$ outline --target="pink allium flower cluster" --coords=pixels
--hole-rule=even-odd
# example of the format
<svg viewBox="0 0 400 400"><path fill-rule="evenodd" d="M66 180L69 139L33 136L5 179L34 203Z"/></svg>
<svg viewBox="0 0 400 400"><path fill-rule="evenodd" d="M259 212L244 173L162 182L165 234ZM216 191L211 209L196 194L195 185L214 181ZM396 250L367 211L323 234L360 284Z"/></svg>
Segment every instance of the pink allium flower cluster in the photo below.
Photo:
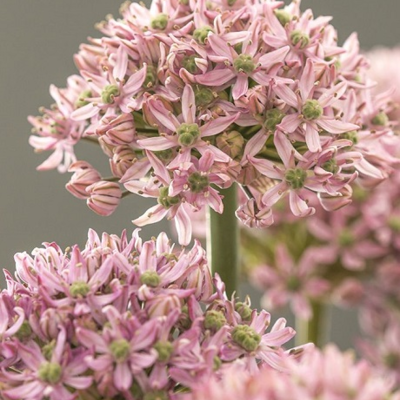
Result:
<svg viewBox="0 0 400 400"><path fill-rule="evenodd" d="M300 362L288 362L289 373L283 373L267 368L262 368L257 374L250 374L243 370L240 364L233 364L225 370L220 381L213 379L205 384L198 385L191 394L182 396L183 400L229 400L233 398L251 400L267 399L282 400L294 399L313 400L380 400L384 399L391 400L399 400L400 392L393 392L393 382L375 371L365 360L359 361L354 361L354 354L349 352L343 353L333 346L328 346L322 351L316 348L304 354Z"/></svg>
<svg viewBox="0 0 400 400"><path fill-rule="evenodd" d="M36 248L31 255L20 253L16 255L16 278L6 271L7 288L0 293L0 397L5 400L18 399L35 400L112 399L172 399L175 392L189 389L194 385L218 375L228 364L240 359L246 371L256 371L262 364L283 370L288 355L299 356L303 351L302 347L285 351L281 346L292 338L295 333L282 318L277 320L269 332L270 316L266 311L258 312L250 308L249 300L242 302L226 299L223 282L217 276L212 280L203 250L197 242L189 252L176 250L164 233L144 243L135 230L130 241L124 232L121 237L105 234L101 237L91 230L86 247L81 251L76 245L63 251L56 243L45 243L43 248Z"/></svg>
<svg viewBox="0 0 400 400"><path fill-rule="evenodd" d="M82 45L74 59L80 74L69 77L64 90L51 86L50 92L56 103L51 109L44 109L42 116L28 118L34 127L30 142L37 151L50 150L53 154L38 167L43 170L53 168L74 173L66 188L75 196L86 200L89 208L102 215L109 215L115 210L126 191L156 199L157 204L133 221L140 226L158 221L166 216L175 220L181 244L187 245L191 238L191 222L187 212L199 210L208 205L219 213L223 211L222 197L218 190L238 182L249 197L242 202L237 214L247 225L262 227L273 224L272 208L281 197L288 194L292 214L301 217L315 213L307 199L307 193L312 193L327 210L336 209L349 203L352 195L350 183L358 177L366 185L375 185L387 176L392 160L386 144L392 137L391 124L386 115L390 108L390 98L372 93L370 81L366 75L367 62L359 52L357 38L352 34L342 47L338 45L336 31L329 23L330 17L314 18L311 9L301 13L299 0L285 6L281 1L247 0L226 1L212 0L154 0L150 9L135 3L123 3L120 19L111 18L98 26L105 36ZM110 162L111 177L104 177L86 161L76 161L74 146L83 139L98 143Z"/></svg>

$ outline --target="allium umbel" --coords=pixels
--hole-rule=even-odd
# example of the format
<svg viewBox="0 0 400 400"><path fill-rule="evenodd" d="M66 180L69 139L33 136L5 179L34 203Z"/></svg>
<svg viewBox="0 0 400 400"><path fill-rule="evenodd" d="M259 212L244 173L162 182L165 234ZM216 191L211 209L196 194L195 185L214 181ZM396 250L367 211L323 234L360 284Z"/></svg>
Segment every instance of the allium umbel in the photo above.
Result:
<svg viewBox="0 0 400 400"><path fill-rule="evenodd" d="M34 249L32 256L21 252L15 256L17 273L15 279L6 271L7 288L0 293L0 395L2 399L51 400L120 398L125 399L170 399L178 392L185 391L213 376L217 377L228 364L240 360L246 371L255 371L263 364L285 371L285 359L302 355L303 347L285 351L281 346L290 340L295 334L283 318L277 320L269 332L270 316L266 311L257 312L251 308L248 300L241 302L226 297L224 284L217 275L213 280L210 274L204 251L197 241L190 251L176 250L164 234L143 243L136 230L130 240L124 232L121 237L105 234L100 237L90 230L88 242L82 251L76 245L63 251L56 243L45 243L43 248Z"/></svg>
<svg viewBox="0 0 400 400"><path fill-rule="evenodd" d="M120 19L110 18L98 27L105 36L82 45L74 60L80 73L69 78L65 89L50 88L56 104L50 109L44 109L42 116L29 118L35 129L30 143L37 151L52 150L53 154L38 168L43 169L57 168L62 172L68 169L75 173L67 187L76 197L86 198L90 208L102 215L112 214L122 195L121 187L142 196L155 198L158 203L135 221L139 226L156 222L166 216L175 219L180 243L187 245L191 238L191 225L188 213L209 205L218 212L223 212L222 195L217 191L237 182L248 196L248 203L242 203L236 215L249 225L263 227L273 224L272 206L283 196L289 193L291 210L297 216L306 216L315 212L306 199L306 192L312 192L326 209L335 209L350 203L352 193L350 183L358 179L365 185L375 185L390 173L392 160L384 144L393 134L386 113L390 111L389 98L372 94L371 83L366 75L367 61L359 54L357 38L353 34L342 46L338 46L336 32L326 17L314 18L310 10L301 13L299 0L287 6L278 1L251 0L235 1L154 0L149 10L138 4L123 3ZM102 177L82 161L75 163L74 146L80 139L97 142L110 161L112 178Z"/></svg>

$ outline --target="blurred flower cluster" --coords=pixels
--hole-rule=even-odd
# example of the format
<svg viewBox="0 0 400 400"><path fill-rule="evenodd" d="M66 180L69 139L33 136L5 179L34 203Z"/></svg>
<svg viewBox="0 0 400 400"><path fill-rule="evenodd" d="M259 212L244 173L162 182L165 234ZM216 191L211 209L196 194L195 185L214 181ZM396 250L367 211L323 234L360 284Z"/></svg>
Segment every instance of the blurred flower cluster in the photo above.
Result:
<svg viewBox="0 0 400 400"><path fill-rule="evenodd" d="M388 378L378 374L364 361L355 361L352 352L342 353L332 345L327 347L322 351L316 348L305 353L301 363L288 360L287 365L290 374L285 374L269 368L263 368L255 374L249 374L238 364L233 364L225 371L220 381L213 379L206 384L201 384L194 388L193 393L186 395L183 400L229 400L233 398L251 400L265 399L284 400L292 399L315 400L325 399L356 400L399 400L400 392L392 392L393 383Z"/></svg>
<svg viewBox="0 0 400 400"><path fill-rule="evenodd" d="M285 371L286 358L299 358L307 346L286 350L281 347L296 334L283 318L277 320L269 331L270 315L265 311L258 312L250 307L249 299L243 302L226 299L223 282L217 276L212 280L203 250L197 242L190 251L177 251L164 234L143 243L136 230L129 241L124 232L121 237L105 234L101 237L91 230L86 247L82 250L75 246L64 251L56 243L45 243L43 248L36 248L31 255L20 253L16 255L16 278L6 271L7 288L0 293L0 398L5 399L49 400L152 399L170 399L176 393L187 390L220 374L228 364L240 360L242 367L250 373L264 364Z"/></svg>
<svg viewBox="0 0 400 400"><path fill-rule="evenodd" d="M56 168L74 173L66 188L77 197L86 200L89 208L102 215L110 215L129 191L158 201L134 222L139 226L159 221L166 216L176 223L180 243L186 245L190 242L192 229L188 213L209 206L219 213L223 211L222 195L217 191L237 182L246 194L236 215L249 226L270 226L274 220L272 208L279 199L288 194L291 213L301 217L313 214L315 210L307 199L309 192L326 210L336 209L349 203L352 195L350 184L357 178L370 188L385 178L391 170L393 134L387 113L392 109L388 94L375 94L366 72L368 63L359 50L357 38L353 33L341 47L329 17L314 18L310 9L301 13L299 0L288 5L276 0L153 0L150 10L137 3L122 4L120 19L110 18L98 26L104 37L82 44L74 59L80 74L68 77L67 88L50 87L55 103L50 109L43 109L41 116L28 118L35 129L29 143L38 151L54 151L40 166L41 170ZM110 163L111 176L105 177L87 161L75 159L74 147L81 139L98 143Z"/></svg>

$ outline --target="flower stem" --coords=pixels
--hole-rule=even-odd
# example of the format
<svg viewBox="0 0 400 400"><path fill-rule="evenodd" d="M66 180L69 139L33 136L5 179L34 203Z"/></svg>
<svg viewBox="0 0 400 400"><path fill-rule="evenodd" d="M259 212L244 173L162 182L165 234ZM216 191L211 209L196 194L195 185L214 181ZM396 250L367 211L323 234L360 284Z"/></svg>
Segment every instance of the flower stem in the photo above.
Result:
<svg viewBox="0 0 400 400"><path fill-rule="evenodd" d="M209 208L207 218L208 225L207 240L207 250L212 273L218 273L224 283L225 283L227 296L230 297L234 291L238 292L239 272L239 229L235 212L237 208L237 186L235 184L229 188L220 191L223 196L224 211L221 215Z"/></svg>
<svg viewBox="0 0 400 400"><path fill-rule="evenodd" d="M312 318L309 321L296 317L296 346L311 342L315 344L317 347L321 347L325 341L325 322L326 324L325 315L325 308L323 303L315 301L311 303L313 314Z"/></svg>

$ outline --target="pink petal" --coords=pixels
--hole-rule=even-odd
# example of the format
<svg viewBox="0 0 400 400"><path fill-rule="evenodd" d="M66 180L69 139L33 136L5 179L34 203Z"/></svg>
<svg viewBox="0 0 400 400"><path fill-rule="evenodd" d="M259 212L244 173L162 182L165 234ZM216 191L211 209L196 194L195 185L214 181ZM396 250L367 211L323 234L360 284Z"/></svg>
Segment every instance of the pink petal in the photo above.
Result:
<svg viewBox="0 0 400 400"><path fill-rule="evenodd" d="M243 73L239 73L237 77L237 79L233 87L232 92L232 96L234 100L236 100L247 93L248 89L248 78L247 74Z"/></svg>
<svg viewBox="0 0 400 400"><path fill-rule="evenodd" d="M333 119L324 118L322 117L316 121L319 126L326 131L333 134L338 134L351 131L358 130L359 126L354 124L341 121Z"/></svg>
<svg viewBox="0 0 400 400"><path fill-rule="evenodd" d="M173 138L169 138L162 136L158 136L160 137L156 137L139 140L138 141L137 143L144 149L154 151L160 151L169 149L174 147L178 145L177 139L175 137Z"/></svg>
<svg viewBox="0 0 400 400"><path fill-rule="evenodd" d="M195 104L195 97L194 92L191 85L186 85L183 91L182 98L182 110L183 118L185 122L190 124L194 122L195 120L196 105Z"/></svg>
<svg viewBox="0 0 400 400"><path fill-rule="evenodd" d="M194 75L194 80L198 83L207 86L219 86L223 85L232 79L236 77L236 74L232 71L226 68L222 69L216 69L201 75Z"/></svg>
<svg viewBox="0 0 400 400"><path fill-rule="evenodd" d="M164 208L162 205L155 205L147 210L142 216L132 221L135 225L140 226L144 226L150 224L152 224L158 222L164 218L167 214L169 210Z"/></svg>
<svg viewBox="0 0 400 400"><path fill-rule="evenodd" d="M290 50L290 46L284 46L282 47L277 49L264 55L259 58L259 63L261 64L261 68L266 69L267 69L271 66L278 63L282 63Z"/></svg>
<svg viewBox="0 0 400 400"><path fill-rule="evenodd" d="M291 190L289 194L289 200L290 208L292 212L295 216L302 217L303 217L314 214L315 213L315 209L313 207L309 207L307 203L307 202L300 198L298 194L295 191Z"/></svg>
<svg viewBox="0 0 400 400"><path fill-rule="evenodd" d="M192 234L192 226L191 221L183 206L180 206L175 216L175 224L178 235L178 240L180 244L185 246L189 244L191 240Z"/></svg>
<svg viewBox="0 0 400 400"><path fill-rule="evenodd" d="M295 113L297 114L290 114L285 116L281 122L277 127L278 129L284 132L291 133L295 131L299 126L302 122L302 120L299 116L299 114Z"/></svg>

